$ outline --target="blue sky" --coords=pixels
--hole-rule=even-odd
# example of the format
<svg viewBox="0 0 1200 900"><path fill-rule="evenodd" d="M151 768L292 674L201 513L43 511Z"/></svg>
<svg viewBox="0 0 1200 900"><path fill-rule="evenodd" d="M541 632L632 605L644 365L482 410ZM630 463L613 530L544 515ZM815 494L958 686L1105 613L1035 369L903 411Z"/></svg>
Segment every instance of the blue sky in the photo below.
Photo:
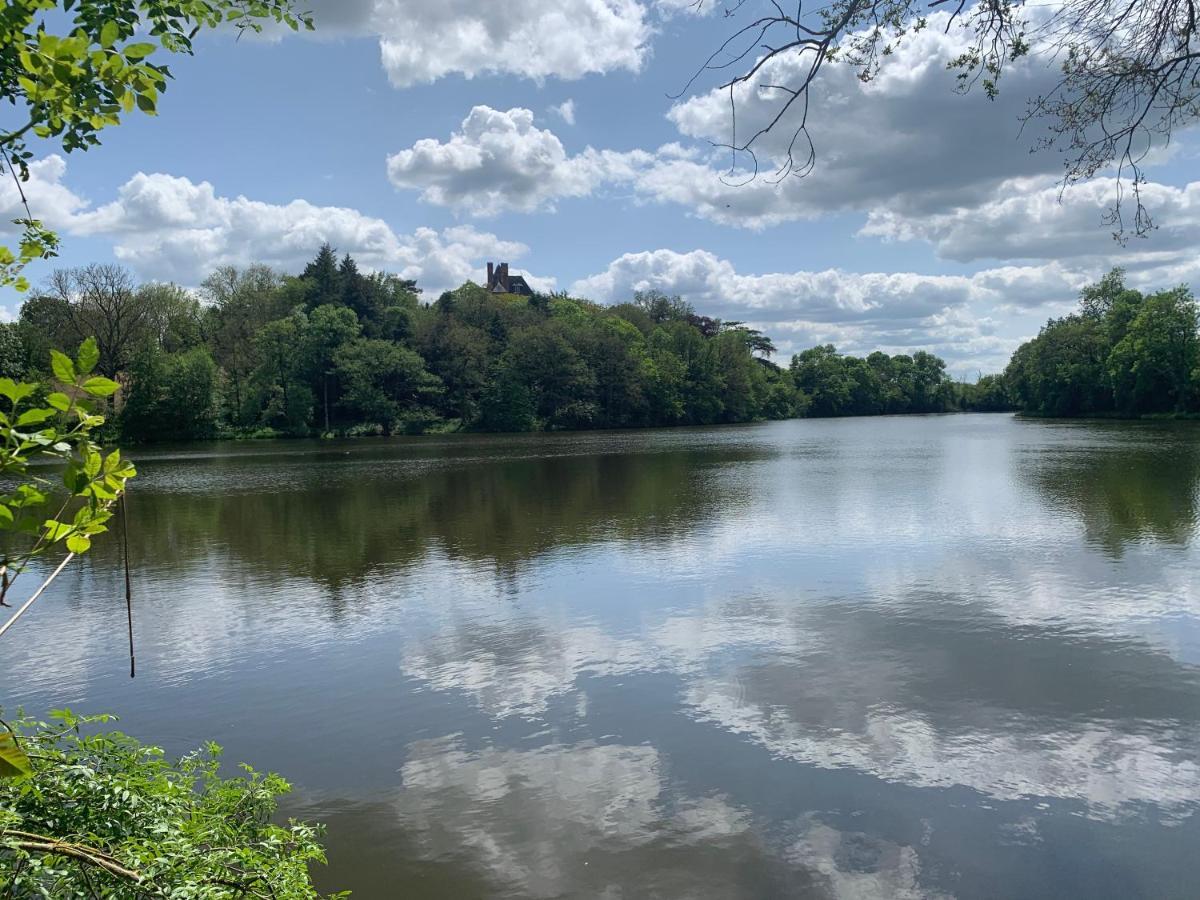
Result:
<svg viewBox="0 0 1200 900"><path fill-rule="evenodd" d="M1196 154L1185 135L1151 168L1150 203L1163 227L1148 240L1120 247L1100 223L1113 186L1105 177L1057 197L1058 158L1028 153L1030 136L1017 134L1020 108L1054 72L1031 64L1014 71L999 102L955 95L944 65L961 38L929 32L904 46L873 85L862 86L847 69L828 66L814 108L817 167L807 178L729 186L708 141L728 133L727 102L703 82L678 101L670 98L731 26L722 15L697 15L678 0L526 0L482 5L461 0L329 0L315 4L318 34L251 39L216 34L200 40L196 57L172 62L175 77L155 118L136 116L106 133L101 148L66 156L47 148L28 190L34 211L64 233L63 265L118 260L142 279L172 280L194 288L215 265L261 261L295 272L325 239L366 266L404 273L435 293L481 274L486 259L505 259L543 284L614 303L647 286L683 294L703 312L753 322L775 336L785 353L827 340L850 352L935 350L962 376L1000 367L1016 344L1070 305L1079 286L1116 263L1141 287L1166 286L1197 278L1191 251L1200 230L1200 185L1188 187ZM770 112L762 93L738 98L744 122ZM8 213L15 197L0 185L0 212ZM21 300L0 296L10 316ZM771 76L788 77L787 60ZM782 145L767 141L766 159Z"/></svg>

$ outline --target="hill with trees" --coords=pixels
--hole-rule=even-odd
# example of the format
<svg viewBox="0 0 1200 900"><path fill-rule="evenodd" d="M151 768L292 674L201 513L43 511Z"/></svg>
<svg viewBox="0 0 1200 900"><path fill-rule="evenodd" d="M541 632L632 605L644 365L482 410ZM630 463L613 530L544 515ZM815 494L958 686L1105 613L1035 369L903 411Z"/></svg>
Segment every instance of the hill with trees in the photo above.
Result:
<svg viewBox="0 0 1200 900"><path fill-rule="evenodd" d="M138 285L124 269L104 264L57 272L23 304L18 322L0 326L0 376L40 377L51 350L69 350L94 334L100 354L96 372L121 383L114 421L124 441L205 439L220 436L415 433L452 430L508 432L737 423L782 418L1014 410L1041 416L1126 416L1200 412L1200 342L1195 301L1184 286L1146 295L1127 287L1119 269L1082 291L1079 312L1051 320L1015 352L1005 372L967 384L949 378L944 361L933 354L846 356L828 344L797 353L786 367L771 361L777 350L769 337L743 324L704 316L680 298L649 290L610 307L560 293L525 296L489 292L471 281L430 301L414 281L359 270L354 260L324 245L299 276L284 276L264 266L217 269L196 293L163 282Z"/></svg>
<svg viewBox="0 0 1200 900"><path fill-rule="evenodd" d="M973 387L954 383L934 355L849 357L826 345L804 352L783 368L770 360L777 350L769 337L745 325L703 316L678 297L642 291L623 304L604 306L564 294L498 295L470 282L429 301L414 282L385 274L360 272L353 258L324 246L298 277L285 276L263 266L218 269L194 293L168 283L136 284L127 271L107 264L59 271L24 303L18 322L0 329L0 373L35 374L50 350L77 346L83 337L95 335L101 356L96 371L123 384L116 420L125 441L202 439L222 435L394 434L439 430L520 431L734 423L794 417L942 411L973 407Z"/></svg>

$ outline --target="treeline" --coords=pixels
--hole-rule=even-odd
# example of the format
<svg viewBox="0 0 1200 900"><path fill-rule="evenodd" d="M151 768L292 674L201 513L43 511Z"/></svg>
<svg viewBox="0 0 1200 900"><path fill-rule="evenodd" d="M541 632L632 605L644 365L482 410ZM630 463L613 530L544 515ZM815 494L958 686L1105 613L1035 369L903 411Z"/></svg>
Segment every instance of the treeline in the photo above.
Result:
<svg viewBox="0 0 1200 900"><path fill-rule="evenodd" d="M1070 416L1179 414L1200 413L1200 349L1196 302L1185 286L1146 295L1125 286L1123 270L1115 269L1097 283L1083 289L1078 313L1048 321L1036 338L1022 345L1014 354L1002 378L1013 403L1026 413L1050 416Z"/></svg>
<svg viewBox="0 0 1200 900"><path fill-rule="evenodd" d="M794 417L943 411L1003 405L977 386L953 383L940 359L930 354L853 358L826 346L800 353L786 369L770 361L776 349L768 337L742 324L702 316L680 298L646 291L619 305L603 306L561 294L494 294L470 282L429 302L415 283L382 273L362 274L350 256L339 258L325 245L297 278L261 266L221 268L204 281L197 294L168 283L135 284L127 270L106 264L59 271L24 303L17 322L0 328L0 373L20 376L41 373L51 349L72 349L87 335L95 335L102 353L97 371L123 384L114 420L124 441L200 439L221 435L412 433L435 430L519 431L729 423Z"/></svg>

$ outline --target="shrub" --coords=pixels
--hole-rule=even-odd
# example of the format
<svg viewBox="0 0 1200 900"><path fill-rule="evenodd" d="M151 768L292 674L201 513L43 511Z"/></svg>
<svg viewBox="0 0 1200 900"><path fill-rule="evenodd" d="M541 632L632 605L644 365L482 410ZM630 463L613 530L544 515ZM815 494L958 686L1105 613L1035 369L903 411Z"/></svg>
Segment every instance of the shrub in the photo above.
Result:
<svg viewBox="0 0 1200 900"><path fill-rule="evenodd" d="M161 750L114 731L90 733L86 726L110 722L109 716L83 717L59 710L46 722L22 720L0 736L0 782L0 882L13 897L168 898L172 900L254 898L293 900L319 897L309 879L308 865L325 861L317 827L291 821L285 826L271 824L277 798L291 789L278 775L258 773L244 765L241 776L226 778L219 774L221 748L212 743L172 764Z"/></svg>

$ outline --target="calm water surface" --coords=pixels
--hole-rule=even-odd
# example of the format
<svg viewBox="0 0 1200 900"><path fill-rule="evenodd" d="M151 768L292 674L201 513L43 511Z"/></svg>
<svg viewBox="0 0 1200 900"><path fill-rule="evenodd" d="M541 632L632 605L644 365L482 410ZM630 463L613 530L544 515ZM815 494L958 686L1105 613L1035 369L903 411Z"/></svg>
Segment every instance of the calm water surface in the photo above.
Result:
<svg viewBox="0 0 1200 900"><path fill-rule="evenodd" d="M179 752L214 737L231 758L282 772L297 785L286 811L329 823L330 865L318 873L320 887L366 898L1196 897L1200 883L1200 593L1196 529L1200 426L1026 422L1002 415L793 422L715 430L196 446L143 452L131 502L139 675L127 678L123 606L114 541L76 568L0 648L3 705L120 712L125 729Z"/></svg>

